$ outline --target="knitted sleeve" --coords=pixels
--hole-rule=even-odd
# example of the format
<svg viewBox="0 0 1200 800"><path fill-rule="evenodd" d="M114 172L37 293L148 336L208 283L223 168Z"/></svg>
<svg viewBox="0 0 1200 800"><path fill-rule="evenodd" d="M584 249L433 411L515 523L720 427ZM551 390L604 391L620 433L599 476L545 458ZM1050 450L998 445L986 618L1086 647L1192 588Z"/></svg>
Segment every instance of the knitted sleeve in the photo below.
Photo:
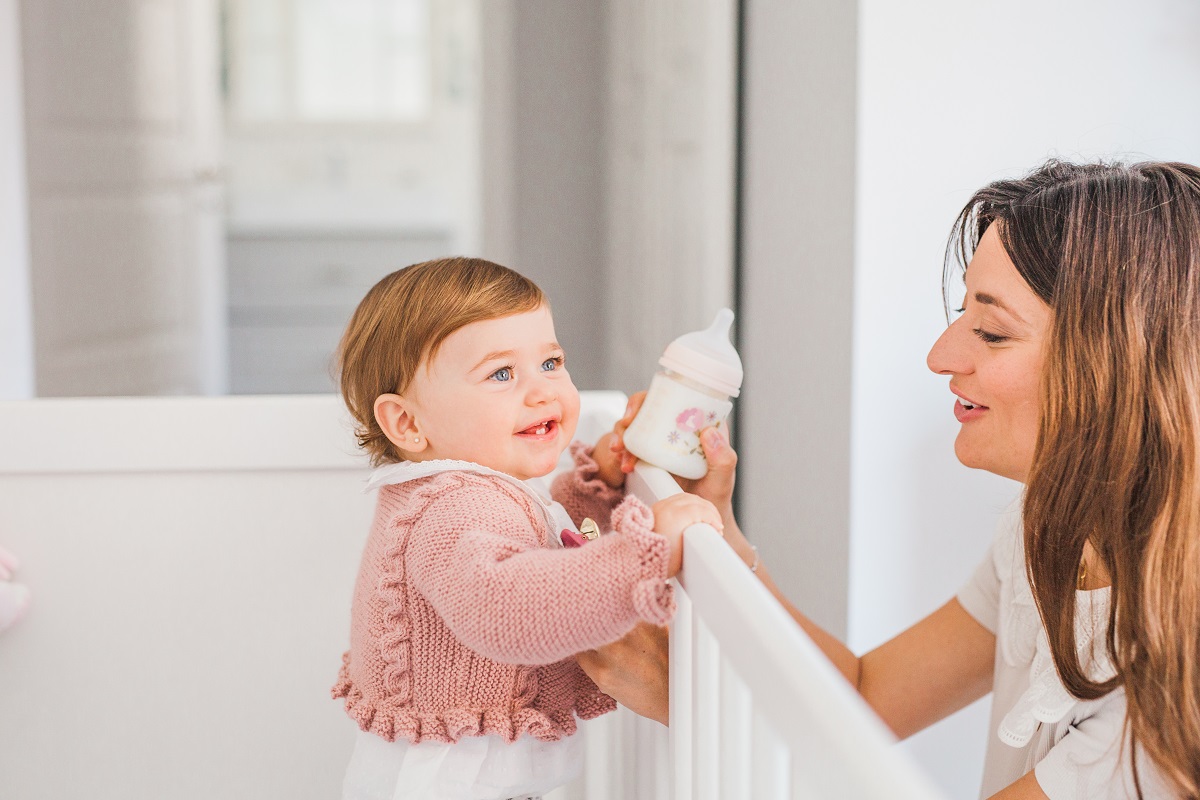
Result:
<svg viewBox="0 0 1200 800"><path fill-rule="evenodd" d="M612 514L617 532L575 549L545 548L525 508L506 491L476 484L435 498L412 525L407 552L407 571L414 588L424 596L458 639L469 648L500 663L548 664L619 639L642 619L662 626L674 613L674 595L666 579L669 546L666 539L653 532L652 512L632 497Z"/></svg>
<svg viewBox="0 0 1200 800"><path fill-rule="evenodd" d="M593 456L593 446L577 441L570 445L570 451L575 463L575 470L565 472L556 477L551 487L551 497L563 505L577 525L587 516L595 520L602 530L612 529L611 518L613 510L625 497L624 488L614 489L598 477L599 467Z"/></svg>

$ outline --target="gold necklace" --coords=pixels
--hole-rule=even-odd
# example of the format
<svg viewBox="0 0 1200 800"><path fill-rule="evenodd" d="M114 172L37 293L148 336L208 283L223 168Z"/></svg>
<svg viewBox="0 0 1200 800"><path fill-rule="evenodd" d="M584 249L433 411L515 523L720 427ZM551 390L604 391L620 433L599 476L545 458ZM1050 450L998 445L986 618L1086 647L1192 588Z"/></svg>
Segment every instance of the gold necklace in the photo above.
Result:
<svg viewBox="0 0 1200 800"><path fill-rule="evenodd" d="M1086 560L1081 558L1077 580L1077 590L1083 591L1086 585L1087 571L1087 567Z"/></svg>

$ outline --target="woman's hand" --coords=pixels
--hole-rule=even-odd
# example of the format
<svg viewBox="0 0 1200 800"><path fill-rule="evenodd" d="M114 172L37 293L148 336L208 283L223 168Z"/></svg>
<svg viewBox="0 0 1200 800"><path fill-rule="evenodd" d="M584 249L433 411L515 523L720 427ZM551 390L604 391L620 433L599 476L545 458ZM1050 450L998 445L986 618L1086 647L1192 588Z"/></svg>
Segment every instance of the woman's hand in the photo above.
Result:
<svg viewBox="0 0 1200 800"><path fill-rule="evenodd" d="M667 725L669 721L669 650L668 629L643 622L618 641L577 655L575 660L601 690L637 714Z"/></svg>
<svg viewBox="0 0 1200 800"><path fill-rule="evenodd" d="M701 444L710 469L704 477L696 480L676 479L684 491L695 494L708 500L716 506L727 526L734 524L732 498L736 477L737 454L730 446L724 430L710 426L700 433ZM639 412L647 393L641 390L630 397L625 414L615 425L610 438L606 442L603 437L597 446L597 451L605 444L617 456L618 467L624 475L632 471L638 459L624 447L623 434Z"/></svg>

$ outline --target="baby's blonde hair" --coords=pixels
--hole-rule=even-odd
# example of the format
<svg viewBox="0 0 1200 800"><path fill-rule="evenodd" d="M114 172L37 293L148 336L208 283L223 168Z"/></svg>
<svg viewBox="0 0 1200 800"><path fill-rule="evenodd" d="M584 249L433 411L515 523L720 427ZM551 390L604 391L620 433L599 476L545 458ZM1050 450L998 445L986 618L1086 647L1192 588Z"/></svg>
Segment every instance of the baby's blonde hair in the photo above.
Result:
<svg viewBox="0 0 1200 800"><path fill-rule="evenodd" d="M336 358L340 392L356 423L356 435L361 447L367 452L373 465L404 460L402 453L385 436L374 416L374 402L381 394L404 394L420 366L435 355L441 343L456 330L475 322L529 312L547 304L543 292L536 284L513 270L483 259L455 257L428 261L401 269L380 280L359 303L339 343Z"/></svg>

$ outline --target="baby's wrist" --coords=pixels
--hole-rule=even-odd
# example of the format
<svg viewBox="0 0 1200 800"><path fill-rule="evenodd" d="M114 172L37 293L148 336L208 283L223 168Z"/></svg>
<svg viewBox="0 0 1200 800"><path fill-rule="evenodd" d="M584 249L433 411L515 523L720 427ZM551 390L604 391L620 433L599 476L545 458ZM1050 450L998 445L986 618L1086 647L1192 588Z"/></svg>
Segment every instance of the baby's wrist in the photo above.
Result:
<svg viewBox="0 0 1200 800"><path fill-rule="evenodd" d="M621 469L620 455L612 449L613 434L609 433L602 436L595 445L592 452L592 457L597 466L597 476L611 488L618 489L624 486L625 480L625 474Z"/></svg>

